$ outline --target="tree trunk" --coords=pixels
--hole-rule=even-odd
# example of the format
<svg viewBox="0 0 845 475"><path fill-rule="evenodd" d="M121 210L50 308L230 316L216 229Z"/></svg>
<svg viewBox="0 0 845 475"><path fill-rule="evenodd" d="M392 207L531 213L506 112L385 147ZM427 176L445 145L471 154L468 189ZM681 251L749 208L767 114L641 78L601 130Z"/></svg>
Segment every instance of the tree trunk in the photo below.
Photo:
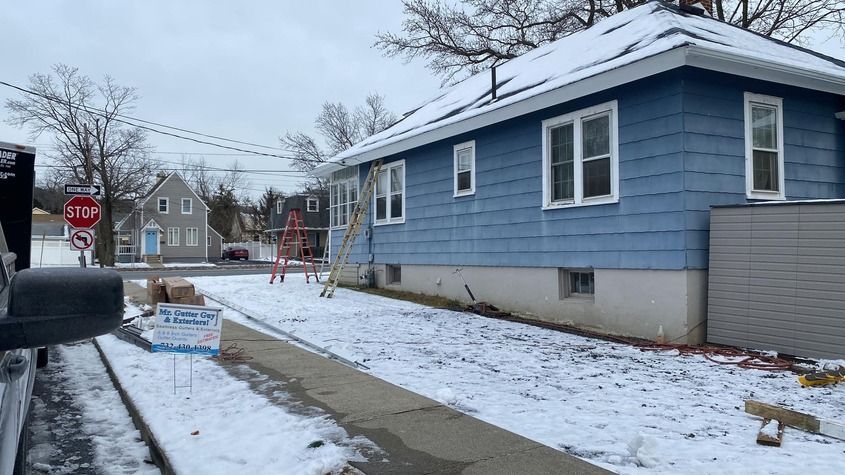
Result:
<svg viewBox="0 0 845 475"><path fill-rule="evenodd" d="M115 260L115 252L114 227L112 214L113 208L113 203L107 191L102 201L102 218L97 229L97 254L101 266L106 266L110 267L114 266Z"/></svg>

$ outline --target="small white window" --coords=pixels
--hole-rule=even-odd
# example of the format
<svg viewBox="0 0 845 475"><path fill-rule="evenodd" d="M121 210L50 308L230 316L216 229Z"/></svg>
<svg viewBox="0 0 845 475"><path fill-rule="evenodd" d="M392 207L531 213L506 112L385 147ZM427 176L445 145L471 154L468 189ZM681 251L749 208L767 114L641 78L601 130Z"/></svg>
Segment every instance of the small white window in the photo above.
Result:
<svg viewBox="0 0 845 475"><path fill-rule="evenodd" d="M748 199L781 200L785 199L784 180L784 161L782 99L777 97L754 94L746 92L744 96L745 112L746 192Z"/></svg>
<svg viewBox="0 0 845 475"><path fill-rule="evenodd" d="M277 215L281 215L283 211L283 207L284 201L282 200L277 200L276 205L276 213Z"/></svg>
<svg viewBox="0 0 845 475"><path fill-rule="evenodd" d="M181 201L181 214L192 214L192 199L190 198L182 198Z"/></svg>
<svg viewBox="0 0 845 475"><path fill-rule="evenodd" d="M169 212L169 198L165 197L162 197L158 198L158 209L159 213L166 214L170 213Z"/></svg>
<svg viewBox="0 0 845 475"><path fill-rule="evenodd" d="M402 160L384 165L379 173L376 183L375 198L375 224L397 224L405 222L405 201L404 197L405 191L405 175L404 160Z"/></svg>
<svg viewBox="0 0 845 475"><path fill-rule="evenodd" d="M318 199L313 197L309 197L306 201L306 208L308 212L318 212L319 210L319 201Z"/></svg>
<svg viewBox="0 0 845 475"><path fill-rule="evenodd" d="M618 108L616 100L610 102L543 121L543 209L611 203L618 202Z"/></svg>
<svg viewBox="0 0 845 475"><path fill-rule="evenodd" d="M186 228L186 246L198 246L198 228Z"/></svg>
<svg viewBox="0 0 845 475"><path fill-rule="evenodd" d="M470 141L454 146L454 197L470 195L475 194L475 141Z"/></svg>
<svg viewBox="0 0 845 475"><path fill-rule="evenodd" d="M170 246L180 246L180 229L177 227L167 227L168 234L167 245Z"/></svg>

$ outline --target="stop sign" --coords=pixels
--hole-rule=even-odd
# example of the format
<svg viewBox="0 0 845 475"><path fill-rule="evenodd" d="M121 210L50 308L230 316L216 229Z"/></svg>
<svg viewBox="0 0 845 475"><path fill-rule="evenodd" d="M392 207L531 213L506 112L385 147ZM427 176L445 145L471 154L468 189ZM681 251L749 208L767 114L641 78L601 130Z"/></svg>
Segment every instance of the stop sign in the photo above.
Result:
<svg viewBox="0 0 845 475"><path fill-rule="evenodd" d="M64 206L64 219L72 228L90 228L97 224L101 218L101 208L99 203L93 198L89 196L75 196L67 201Z"/></svg>

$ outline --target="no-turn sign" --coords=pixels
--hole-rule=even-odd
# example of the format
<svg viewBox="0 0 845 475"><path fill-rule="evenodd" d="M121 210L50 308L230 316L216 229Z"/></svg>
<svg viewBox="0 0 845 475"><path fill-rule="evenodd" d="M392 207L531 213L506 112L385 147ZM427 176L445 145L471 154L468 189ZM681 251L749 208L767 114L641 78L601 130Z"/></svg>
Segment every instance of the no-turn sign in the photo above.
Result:
<svg viewBox="0 0 845 475"><path fill-rule="evenodd" d="M94 229L72 229L70 236L70 246L72 250L85 251L89 251L93 249L94 245Z"/></svg>
<svg viewBox="0 0 845 475"><path fill-rule="evenodd" d="M99 222L101 218L101 208L99 203L93 198L89 196L75 196L67 201L64 206L64 219L72 228L91 228Z"/></svg>

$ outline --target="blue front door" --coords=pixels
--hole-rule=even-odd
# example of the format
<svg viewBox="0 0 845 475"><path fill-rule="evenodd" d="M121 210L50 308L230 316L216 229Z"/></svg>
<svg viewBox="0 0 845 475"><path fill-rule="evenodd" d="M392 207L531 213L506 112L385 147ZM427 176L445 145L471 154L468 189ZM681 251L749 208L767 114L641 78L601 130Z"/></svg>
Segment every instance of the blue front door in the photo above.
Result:
<svg viewBox="0 0 845 475"><path fill-rule="evenodd" d="M145 255L158 255L158 234L157 230L145 230Z"/></svg>

